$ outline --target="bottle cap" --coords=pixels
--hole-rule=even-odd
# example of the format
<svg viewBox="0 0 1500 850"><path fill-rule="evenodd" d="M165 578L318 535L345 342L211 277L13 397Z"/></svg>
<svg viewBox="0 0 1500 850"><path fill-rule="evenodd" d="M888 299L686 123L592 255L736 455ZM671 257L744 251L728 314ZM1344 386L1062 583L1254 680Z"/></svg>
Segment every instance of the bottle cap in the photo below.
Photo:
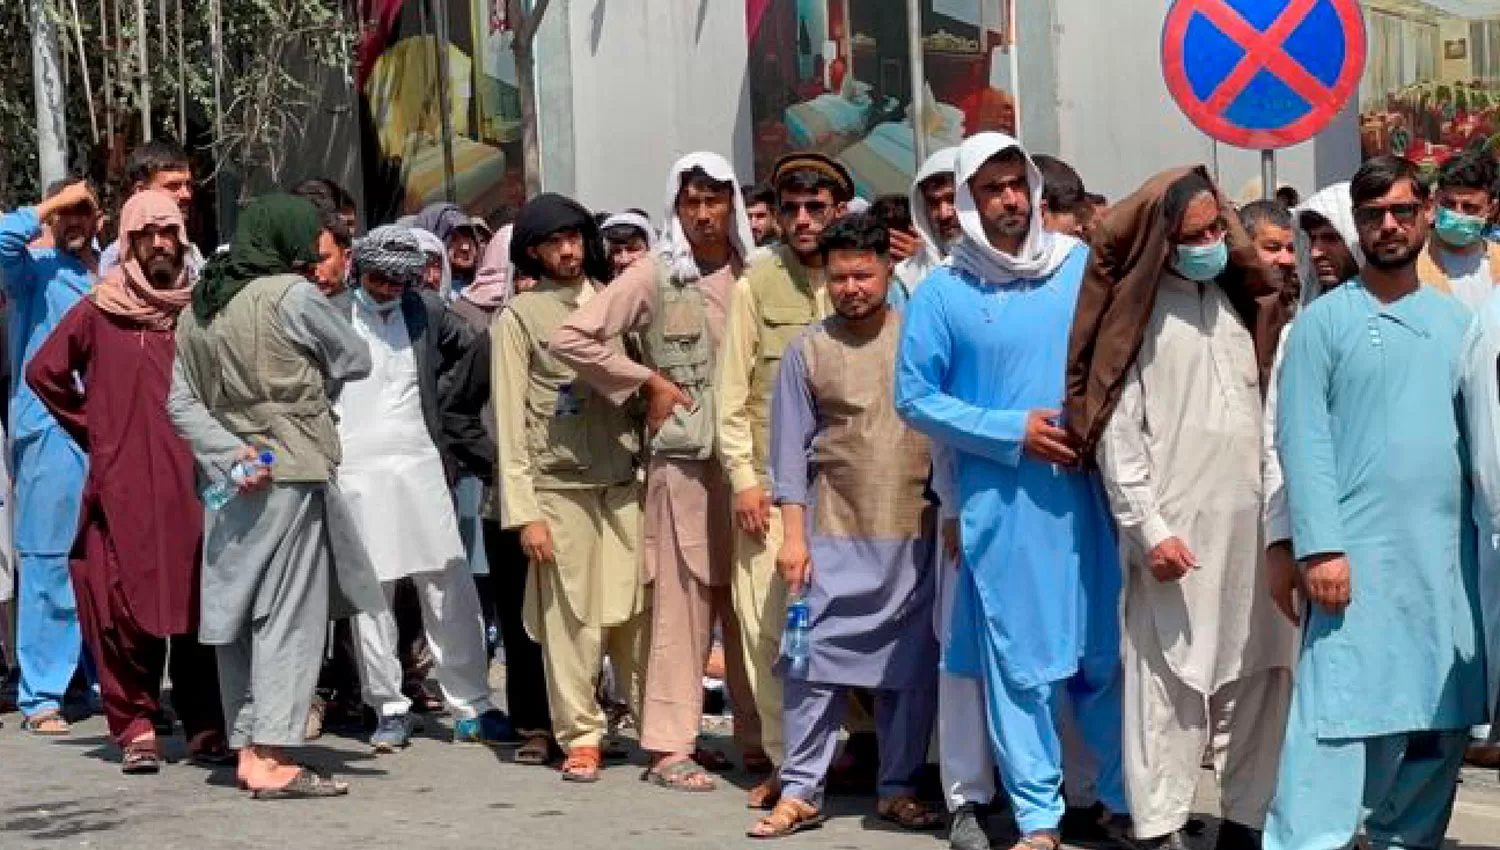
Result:
<svg viewBox="0 0 1500 850"><path fill-rule="evenodd" d="M258 457L260 464L267 467L271 466L274 462L275 458L273 452L269 450L263 450Z"/></svg>

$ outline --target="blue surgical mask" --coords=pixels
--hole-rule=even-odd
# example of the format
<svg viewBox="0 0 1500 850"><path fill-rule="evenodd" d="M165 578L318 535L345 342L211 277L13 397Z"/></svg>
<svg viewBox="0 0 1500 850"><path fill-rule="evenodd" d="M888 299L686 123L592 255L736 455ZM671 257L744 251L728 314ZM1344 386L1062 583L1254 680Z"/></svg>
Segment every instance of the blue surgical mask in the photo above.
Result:
<svg viewBox="0 0 1500 850"><path fill-rule="evenodd" d="M368 309L383 317L388 315L398 307L400 303L399 298L385 303L377 302L365 289L359 287L354 289L353 296L357 301Z"/></svg>
<svg viewBox="0 0 1500 850"><path fill-rule="evenodd" d="M1199 246L1187 245L1176 245L1172 267L1176 272L1186 279L1201 283L1211 281L1223 273L1228 263L1228 252L1226 243L1222 238L1212 244Z"/></svg>
<svg viewBox="0 0 1500 850"><path fill-rule="evenodd" d="M1485 219L1451 210L1443 207L1438 207L1435 227L1438 237L1445 243L1458 247L1468 247L1483 238L1487 223Z"/></svg>

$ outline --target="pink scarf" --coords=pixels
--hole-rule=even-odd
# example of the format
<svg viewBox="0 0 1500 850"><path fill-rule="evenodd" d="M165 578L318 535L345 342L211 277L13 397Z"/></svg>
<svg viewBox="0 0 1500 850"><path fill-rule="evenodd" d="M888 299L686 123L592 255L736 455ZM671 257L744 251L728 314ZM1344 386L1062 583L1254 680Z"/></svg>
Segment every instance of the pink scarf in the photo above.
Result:
<svg viewBox="0 0 1500 850"><path fill-rule="evenodd" d="M132 196L122 209L119 236L121 263L107 273L90 295L94 303L105 312L157 330L174 329L178 314L191 303L193 284L187 269L186 253L190 248L183 218L174 198L162 190L144 190ZM182 269L177 279L168 288L157 288L152 284L134 255L133 238L149 226L174 228L184 254Z"/></svg>
<svg viewBox="0 0 1500 850"><path fill-rule="evenodd" d="M461 297L488 311L496 311L504 309L514 295L514 269L510 257L510 249L513 227L507 224L497 232L488 245L473 282L463 290Z"/></svg>

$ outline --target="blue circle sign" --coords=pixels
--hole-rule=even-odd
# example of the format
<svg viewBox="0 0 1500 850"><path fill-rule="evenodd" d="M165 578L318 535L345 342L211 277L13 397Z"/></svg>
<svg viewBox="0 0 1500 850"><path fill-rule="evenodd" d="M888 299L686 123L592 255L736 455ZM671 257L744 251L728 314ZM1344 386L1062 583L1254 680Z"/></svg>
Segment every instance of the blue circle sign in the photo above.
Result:
<svg viewBox="0 0 1500 850"><path fill-rule="evenodd" d="M1169 92L1193 124L1212 138L1244 149L1274 149L1301 143L1324 129L1356 93L1364 70L1367 40L1358 0L1175 0L1166 17L1161 47L1163 72Z"/></svg>

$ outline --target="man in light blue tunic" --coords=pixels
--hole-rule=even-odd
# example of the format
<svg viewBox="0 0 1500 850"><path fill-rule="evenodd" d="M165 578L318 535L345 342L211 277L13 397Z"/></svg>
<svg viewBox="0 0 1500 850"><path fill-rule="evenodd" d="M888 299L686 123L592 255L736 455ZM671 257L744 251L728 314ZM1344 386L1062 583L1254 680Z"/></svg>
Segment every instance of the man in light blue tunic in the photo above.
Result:
<svg viewBox="0 0 1500 850"><path fill-rule="evenodd" d="M1463 339L1472 317L1460 303L1419 282L1415 264L1428 236L1430 205L1413 165L1399 158L1379 157L1366 162L1351 182L1353 212L1366 264L1360 275L1307 307L1292 327L1280 377L1277 441L1290 501L1293 545L1310 599L1277 788L1263 837L1266 850L1334 850L1348 846L1362 825L1373 847L1438 848L1449 822L1469 726L1484 721L1484 672L1476 599L1476 554L1459 377Z"/></svg>
<svg viewBox="0 0 1500 850"><path fill-rule="evenodd" d="M63 188L37 206L18 209L0 219L0 280L11 303L8 351L14 369L10 398L16 513L15 547L19 555L17 654L21 671L19 702L27 730L46 735L66 734L70 729L61 714L61 701L80 659L82 639L67 558L75 538L87 459L22 379L26 364L67 312L95 285L98 263L94 243L99 205L87 183L77 182ZM54 244L33 249L28 245L42 235L46 225Z"/></svg>
<svg viewBox="0 0 1500 850"><path fill-rule="evenodd" d="M992 743L1026 848L1052 850L1063 813L1061 751L1052 705L1063 688L1071 695L1084 741L1099 759L1097 790L1117 834L1128 829L1121 775L1120 633L1117 614L1121 577L1113 529L1098 476L1081 471L1071 440L1058 422L1072 319L1088 256L1087 248L1070 237L1047 233L1040 220L1041 176L1014 138L987 132L968 139L958 153L956 174L963 238L953 249L950 266L936 270L907 306L896 378L896 405L907 422L952 453L959 497L961 560L944 666L949 672L983 680Z"/></svg>

